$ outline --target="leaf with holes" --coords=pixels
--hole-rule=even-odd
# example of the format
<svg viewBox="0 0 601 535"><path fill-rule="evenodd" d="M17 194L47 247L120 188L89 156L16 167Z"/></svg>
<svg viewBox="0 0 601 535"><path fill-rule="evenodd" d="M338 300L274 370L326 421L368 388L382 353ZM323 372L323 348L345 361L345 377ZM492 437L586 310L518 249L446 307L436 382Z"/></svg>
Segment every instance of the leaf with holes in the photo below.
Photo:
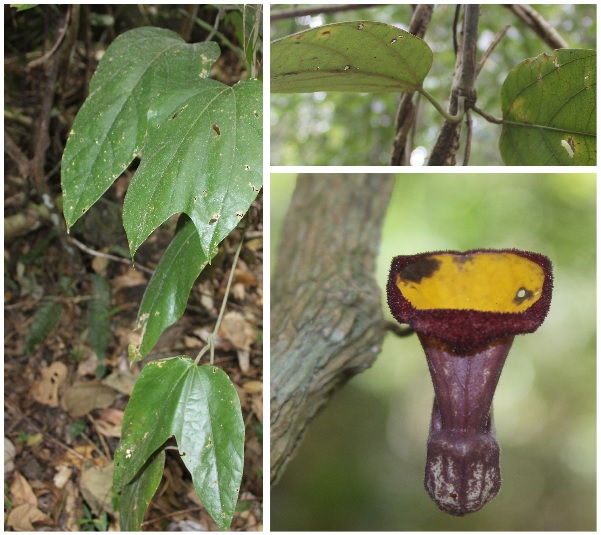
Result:
<svg viewBox="0 0 601 535"><path fill-rule="evenodd" d="M432 51L423 40L405 31L384 23L363 21L331 24L305 31L274 41L271 45L271 92L276 93L302 93L320 91L363 92L371 93L413 91L421 89L423 82L431 67L433 59Z"/></svg>
<svg viewBox="0 0 601 535"><path fill-rule="evenodd" d="M123 218L132 256L150 233L172 215L183 212L191 218L200 236L200 246L207 256L214 256L218 245L240 221L240 215L246 212L262 186L262 83L255 80L243 81L231 87L206 79L193 95L182 101L174 112L148 136L142 161L129 187L124 204Z"/></svg>
<svg viewBox="0 0 601 535"><path fill-rule="evenodd" d="M64 198L64 216L69 229L92 206L133 160L146 143L148 120L155 124L165 119L184 96L180 94L213 82L206 79L213 64L219 56L219 47L215 42L186 44L178 34L169 30L146 27L129 31L120 36L108 47L90 83L90 93L75 119L62 160L61 180Z"/></svg>
<svg viewBox="0 0 601 535"><path fill-rule="evenodd" d="M133 482L145 465L170 437L174 436L183 462L191 474L193 483L203 505L221 530L229 528L236 506L243 469L244 427L238 395L228 376L219 368L207 365L198 366L187 355L149 362L143 369L136 383L124 415L121 441L115 454L113 490L122 515L125 502L121 499L124 487Z"/></svg>
<svg viewBox="0 0 601 535"><path fill-rule="evenodd" d="M148 353L155 345L163 331L179 319L184 312L192 286L202 270L210 259L201 248L198 233L195 226L184 213L180 218L174 237L161 259L147 287L138 312L137 327L141 335L138 343L129 345L130 362L138 361L146 357Z"/></svg>
<svg viewBox="0 0 601 535"><path fill-rule="evenodd" d="M504 124L499 144L502 157L506 165L596 165L596 50L561 49L554 51L552 55L542 54L535 58L527 59L512 70L507 77L502 88L502 107Z"/></svg>

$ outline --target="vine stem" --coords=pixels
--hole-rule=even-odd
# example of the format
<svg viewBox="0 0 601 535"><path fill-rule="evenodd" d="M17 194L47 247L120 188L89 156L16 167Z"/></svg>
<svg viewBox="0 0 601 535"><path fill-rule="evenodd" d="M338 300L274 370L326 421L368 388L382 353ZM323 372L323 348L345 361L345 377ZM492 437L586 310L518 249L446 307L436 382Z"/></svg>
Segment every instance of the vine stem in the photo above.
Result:
<svg viewBox="0 0 601 535"><path fill-rule="evenodd" d="M213 365L214 361L215 338L216 338L223 316L229 295L231 285L236 266L242 247L246 233L247 228L245 228L242 235L241 239L235 254L222 303L218 318L214 329L207 339L207 343L198 354L195 360L195 364L198 364L201 358L206 352L208 350L210 350L210 365Z"/></svg>
<svg viewBox="0 0 601 535"><path fill-rule="evenodd" d="M465 96L458 96L458 110L456 115L450 115L436 100L425 88L422 88L417 91L429 100L436 109L448 122L453 123L457 123L461 122L465 114Z"/></svg>

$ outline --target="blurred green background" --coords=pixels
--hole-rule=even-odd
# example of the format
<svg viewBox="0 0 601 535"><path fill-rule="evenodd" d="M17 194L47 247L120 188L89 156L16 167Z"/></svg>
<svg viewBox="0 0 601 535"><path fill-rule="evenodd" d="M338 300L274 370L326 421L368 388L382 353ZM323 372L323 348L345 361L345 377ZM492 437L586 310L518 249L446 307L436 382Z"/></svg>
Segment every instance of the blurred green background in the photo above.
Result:
<svg viewBox="0 0 601 535"><path fill-rule="evenodd" d="M572 174L513 174L415 174L398 176L385 225L377 273L387 317L392 318L386 306L384 289L392 256L447 249L516 248L547 254L554 264L555 285L550 314L537 332L515 338L495 395L494 412L501 453L502 487L497 497L477 513L458 519L440 512L427 495L423 483L427 436L434 393L423 351L416 337L400 339L387 334L383 350L372 369L352 379L310 425L300 449L279 483L271 491L271 526L273 530L567 530L596 530L596 175ZM296 180L296 175L271 175L271 213L272 267L277 263L276 251L282 221Z"/></svg>
<svg viewBox="0 0 601 535"><path fill-rule="evenodd" d="M394 125L399 99L399 94L358 94L329 92L306 94L275 94L271 96L271 165L389 165L394 135ZM513 25L486 63L477 81L478 107L497 117L501 117L500 90L507 73L523 60L552 50L508 10L500 5L483 4L479 28L478 57L485 51L496 33L506 24ZM455 4L436 5L425 39L434 52L433 66L423 85L446 107L455 62L451 34ZM355 20L376 20L407 29L412 13L412 6L393 4L332 14L281 20L271 23L271 40L324 24ZM596 48L596 4L533 5L568 43L571 48ZM473 113L474 125L470 165L503 165L498 148L501 127L487 122ZM414 146L415 165L427 158L441 125L441 118L431 105L422 100ZM272 11L292 6L275 4L271 6ZM463 139L458 157L461 162L465 144ZM297 3L296 7L308 7Z"/></svg>

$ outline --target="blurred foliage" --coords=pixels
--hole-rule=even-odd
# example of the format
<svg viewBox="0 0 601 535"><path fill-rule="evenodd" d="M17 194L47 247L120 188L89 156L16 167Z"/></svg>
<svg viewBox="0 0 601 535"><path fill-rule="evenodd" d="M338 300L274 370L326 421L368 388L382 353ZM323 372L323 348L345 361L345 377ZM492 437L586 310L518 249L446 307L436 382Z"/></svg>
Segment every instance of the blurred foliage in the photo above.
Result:
<svg viewBox="0 0 601 535"><path fill-rule="evenodd" d="M433 392L425 357L416 337L398 338L388 335L374 367L350 381L310 425L297 455L271 494L272 530L312 530L505 530L595 530L596 520L596 300L595 175L572 174L552 175L534 174L421 174L399 175L387 215L376 275L382 291L382 305L390 319L384 289L392 256L444 249L463 250L482 247L529 249L549 256L554 264L555 288L549 316L536 333L516 338L499 382L493 406L501 455L502 486L499 495L479 512L460 519L448 516L437 509L424 490L423 477ZM273 242L279 241L281 223L294 182L293 175L273 175L271 185Z"/></svg>
<svg viewBox="0 0 601 535"><path fill-rule="evenodd" d="M313 93L311 94L271 95L271 165L385 165L389 163L394 135L394 126L399 98L399 94L371 94ZM504 6L482 5L479 29L478 56L482 55L498 31L506 24L513 25L486 63L477 81L478 107L497 117L501 117L500 88L509 71L524 59L550 52L550 48ZM434 64L423 86L446 108L455 61L451 33L455 5L436 5L425 39L434 52ZM331 14L280 20L271 23L271 40L323 24L354 20L375 20L395 25L407 30L412 11L411 6L392 4ZM573 48L596 48L596 5L559 4L534 6L568 43ZM476 114L471 114L474 120L473 137L470 165L502 165L498 145L501 127L487 122ZM441 118L431 105L421 100L418 115L418 126L414 142L415 165L426 159L441 126ZM465 143L465 127L459 152L461 160ZM289 6L271 5L274 11Z"/></svg>

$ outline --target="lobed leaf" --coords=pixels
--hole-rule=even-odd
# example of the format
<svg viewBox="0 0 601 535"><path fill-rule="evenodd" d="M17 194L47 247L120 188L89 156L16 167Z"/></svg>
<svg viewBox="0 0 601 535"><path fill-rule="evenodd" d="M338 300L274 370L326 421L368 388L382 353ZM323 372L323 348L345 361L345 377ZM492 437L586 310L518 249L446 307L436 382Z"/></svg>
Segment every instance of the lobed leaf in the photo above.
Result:
<svg viewBox="0 0 601 535"><path fill-rule="evenodd" d="M171 436L175 436L182 459L192 476L193 483L201 501L221 530L227 529L231 523L236 505L243 468L244 428L238 395L227 375L221 370L213 366L197 366L187 355L149 362L143 369L136 383L124 415L121 443L115 453L113 489L122 513L125 506L122 497L123 489L133 481L151 458Z"/></svg>
<svg viewBox="0 0 601 535"><path fill-rule="evenodd" d="M61 180L64 198L64 214L68 229L89 209L127 167L145 144L148 121L163 118L173 111L171 99L162 100L163 107L155 106L151 113L151 102L157 102L157 98L178 88L192 86L208 76L211 66L219 56L219 46L213 42L188 44L175 32L159 28L146 27L129 31L121 35L108 47L90 83L90 94L76 116L63 156Z"/></svg>
<svg viewBox="0 0 601 535"><path fill-rule="evenodd" d="M357 21L332 24L305 31L274 41L271 45L271 92L276 93L302 93L320 91L361 92L398 92L419 90L432 65L433 55L428 45L421 39L403 30L381 22Z"/></svg>
<svg viewBox="0 0 601 535"><path fill-rule="evenodd" d="M550 55L544 54L523 61L510 72L502 86L501 100L504 124L499 144L501 155L506 165L596 165L596 50L560 49Z"/></svg>
<svg viewBox="0 0 601 535"><path fill-rule="evenodd" d="M177 110L149 136L143 159L130 185L124 203L123 218L132 256L150 233L172 215L183 212L191 218L200 236L200 246L206 256L215 256L218 245L235 227L246 212L262 186L262 84L255 80L243 81L231 87L206 79L191 96L179 104Z"/></svg>

